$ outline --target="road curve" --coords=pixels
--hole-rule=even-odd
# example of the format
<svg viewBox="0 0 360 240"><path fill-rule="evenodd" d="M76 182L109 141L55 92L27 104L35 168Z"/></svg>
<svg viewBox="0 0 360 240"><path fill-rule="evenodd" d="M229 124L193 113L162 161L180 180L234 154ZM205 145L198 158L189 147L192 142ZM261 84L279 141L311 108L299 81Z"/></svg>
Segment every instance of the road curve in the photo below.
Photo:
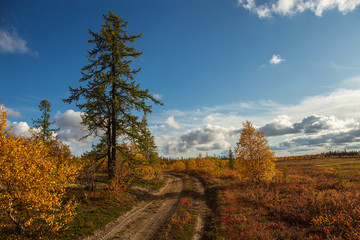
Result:
<svg viewBox="0 0 360 240"><path fill-rule="evenodd" d="M124 215L119 217L117 220L109 224L102 229L99 230L92 236L85 238L85 240L101 240L124 239L133 239L150 240L155 236L171 215L172 211L179 199L183 188L183 183L181 178L173 175L166 175L167 181L166 185L157 192L151 194L145 193L148 195L145 200Z"/></svg>

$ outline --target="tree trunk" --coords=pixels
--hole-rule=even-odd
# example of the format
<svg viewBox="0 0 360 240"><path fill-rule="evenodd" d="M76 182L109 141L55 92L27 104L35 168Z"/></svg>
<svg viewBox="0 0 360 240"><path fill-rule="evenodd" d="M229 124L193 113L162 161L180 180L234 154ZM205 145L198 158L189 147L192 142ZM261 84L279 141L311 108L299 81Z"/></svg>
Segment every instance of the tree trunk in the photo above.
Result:
<svg viewBox="0 0 360 240"><path fill-rule="evenodd" d="M111 177L110 177L112 173L111 173L110 169L112 169L111 164L111 151L112 147L111 138L111 128L110 123L107 127L107 151L108 167L108 178L111 179Z"/></svg>
<svg viewBox="0 0 360 240"><path fill-rule="evenodd" d="M114 83L112 86L112 98L113 102L112 102L111 121L111 159L109 162L108 168L109 178L112 179L115 177L116 173L116 147L117 143L116 138L117 140L116 131L116 119L115 102L116 88Z"/></svg>

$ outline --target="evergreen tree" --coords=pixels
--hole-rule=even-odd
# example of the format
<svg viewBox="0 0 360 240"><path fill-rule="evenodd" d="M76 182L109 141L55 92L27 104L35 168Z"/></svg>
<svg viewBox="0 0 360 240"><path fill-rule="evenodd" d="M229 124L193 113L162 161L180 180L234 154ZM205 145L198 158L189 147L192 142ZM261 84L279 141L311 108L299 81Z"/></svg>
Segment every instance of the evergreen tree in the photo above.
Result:
<svg viewBox="0 0 360 240"><path fill-rule="evenodd" d="M135 82L135 76L142 69L131 69L132 60L142 55L142 52L138 52L132 45L143 34L133 35L127 33L128 22L117 16L111 10L107 15L103 15L105 22L102 26L100 32L96 33L90 30L88 31L93 38L87 42L95 45L93 49L88 52L88 56L89 64L82 68L82 77L79 82L86 83L86 86L77 88L70 88L71 96L63 101L70 103L75 101L79 109L83 111L82 121L89 131L85 137L92 135L100 136L103 142L107 144L108 166L108 172L109 178L115 177L116 169L116 160L117 150L122 150L116 141L120 136L124 139L128 139L133 142L137 142L142 138L139 130L142 124L138 116L138 112L147 113L151 113L151 105L146 102L151 101L156 104L163 104L150 94L148 89L142 90L139 84ZM81 99L85 101L80 103Z"/></svg>
<svg viewBox="0 0 360 240"><path fill-rule="evenodd" d="M157 147L155 143L155 139L148 128L148 124L147 122L146 115L144 115L142 119L140 130L141 138L138 144L140 151L145 157L145 159L149 161L149 163L155 161L158 157L156 150Z"/></svg>
<svg viewBox="0 0 360 240"><path fill-rule="evenodd" d="M54 129L50 129L51 125L55 123L55 121L51 122L50 121L50 115L51 109L50 111L51 106L50 102L47 100L42 100L39 105L39 108L42 113L41 117L36 120L32 119L33 123L33 128L41 129L40 130L41 137L44 143L45 142L51 140L56 132L60 130L60 128Z"/></svg>
<svg viewBox="0 0 360 240"><path fill-rule="evenodd" d="M234 169L235 163L235 161L232 149L231 150L231 146L229 149L229 167L230 169Z"/></svg>

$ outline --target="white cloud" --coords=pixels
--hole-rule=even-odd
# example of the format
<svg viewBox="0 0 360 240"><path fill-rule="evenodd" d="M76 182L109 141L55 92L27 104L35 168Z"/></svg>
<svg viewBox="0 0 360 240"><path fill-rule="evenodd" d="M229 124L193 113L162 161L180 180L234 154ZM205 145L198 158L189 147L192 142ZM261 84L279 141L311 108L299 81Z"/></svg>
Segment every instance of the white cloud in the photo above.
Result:
<svg viewBox="0 0 360 240"><path fill-rule="evenodd" d="M175 121L174 116L169 116L171 117L167 118L166 122L168 126L175 129L179 129L181 128L179 124Z"/></svg>
<svg viewBox="0 0 360 240"><path fill-rule="evenodd" d="M310 114L314 114L328 116L334 115L339 118L352 118L360 121L360 113L358 104L360 101L360 89L338 89L327 94L321 95L316 96L306 97L299 103L295 105L284 105L272 110L278 114L285 114L290 116L295 119L300 119Z"/></svg>
<svg viewBox="0 0 360 240"><path fill-rule="evenodd" d="M12 128L11 132L16 135L25 136L30 136L29 129L30 128L28 124L25 122L12 122L8 121L8 124L7 129Z"/></svg>
<svg viewBox="0 0 360 240"><path fill-rule="evenodd" d="M27 54L34 55L34 56L38 55L38 52L32 50L27 46L27 42L19 36L16 30L14 28L11 32L1 29L0 30L0 52L5 53L12 53Z"/></svg>
<svg viewBox="0 0 360 240"><path fill-rule="evenodd" d="M163 146L163 151L167 154L173 154L186 153L192 151L204 151L223 150L227 149L230 145L230 143L226 141L226 139L233 136L235 131L233 128L227 128L209 124L207 124L199 128L191 130L172 141L167 140Z"/></svg>
<svg viewBox="0 0 360 240"><path fill-rule="evenodd" d="M1 104L0 103L0 108L3 108L7 113L7 115L13 117L18 118L22 117L21 113L18 111L11 109L13 108L8 108Z"/></svg>
<svg viewBox="0 0 360 240"><path fill-rule="evenodd" d="M234 147L239 138L240 130L244 121L249 120L266 134L277 155L300 154L310 153L334 150L360 146L360 136L358 137L356 132L360 125L360 113L359 109L360 95L360 76L356 76L338 83L341 87L324 94L305 97L295 104L283 104L268 100L245 103L235 103L198 108L187 111L172 110L164 112L162 120L158 119L159 128L155 129L156 141L162 154L169 156L196 156L198 152L206 149L210 154L218 152L217 146L226 146L225 142ZM173 130L161 131L160 126L170 114L182 123L183 132ZM170 136L166 140L160 137L164 134Z"/></svg>
<svg viewBox="0 0 360 240"><path fill-rule="evenodd" d="M211 123L215 121L214 117L210 115L209 115L203 119L203 122L207 123Z"/></svg>
<svg viewBox="0 0 360 240"><path fill-rule="evenodd" d="M324 11L336 9L342 14L346 14L353 11L360 4L360 0L273 0L259 5L253 0L237 0L238 6L242 7L245 9L258 15L259 18L268 18L274 15L287 16L292 16L296 14L301 13L305 11L309 11L313 12L317 16L321 17L323 15Z"/></svg>
<svg viewBox="0 0 360 240"><path fill-rule="evenodd" d="M279 64L284 61L287 61L284 59L279 55L273 55L271 59L269 61L270 64L275 64L273 65Z"/></svg>
<svg viewBox="0 0 360 240"><path fill-rule="evenodd" d="M330 63L330 67L337 70L360 70L360 67L356 67L344 66L338 65L331 61Z"/></svg>
<svg viewBox="0 0 360 240"><path fill-rule="evenodd" d="M164 97L160 94L153 94L154 98L158 100L162 99Z"/></svg>
<svg viewBox="0 0 360 240"><path fill-rule="evenodd" d="M79 140L87 134L87 127L81 124L82 120L81 117L82 113L74 111L75 110L70 109L61 114L62 113L58 113L56 117L55 116L56 123L60 128L58 135L59 139L63 141L68 144L73 153L79 154L86 150L90 147L90 143L95 139L93 136L89 136L87 139Z"/></svg>
<svg viewBox="0 0 360 240"><path fill-rule="evenodd" d="M81 115L83 114L80 112L75 112L74 110L70 109L68 110L66 110L65 113L61 114L58 114L56 117L56 122L61 128L74 129L85 129L85 126L81 124L82 120Z"/></svg>

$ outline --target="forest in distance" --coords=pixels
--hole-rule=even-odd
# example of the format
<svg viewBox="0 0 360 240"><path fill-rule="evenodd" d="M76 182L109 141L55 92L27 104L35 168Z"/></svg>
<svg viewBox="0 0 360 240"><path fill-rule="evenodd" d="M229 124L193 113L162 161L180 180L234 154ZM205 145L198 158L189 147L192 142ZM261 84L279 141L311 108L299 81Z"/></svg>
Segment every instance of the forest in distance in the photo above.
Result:
<svg viewBox="0 0 360 240"><path fill-rule="evenodd" d="M57 137L58 128L54 127L55 122L51 120L51 102L45 99L39 105L40 118L34 120L27 136L13 134L9 125L7 109L0 107L0 239L177 239L181 240L200 239L360 239L360 152L347 150L295 156L276 157L265 135L249 121L243 122L236 146L225 156L213 156L200 154L196 157L175 159L160 156L147 120L154 106L164 106L162 102L136 81L136 76L142 69L132 67L132 61L141 56L142 52L135 49L134 44L143 35L127 33L129 22L110 11L102 17L104 22L98 32L88 30L91 38L88 42L94 47L87 54L88 64L81 69L81 79L76 87L69 87L70 95L62 101L75 105L82 113L82 125L86 127L87 133L83 138L95 138L91 149L80 156L75 156L67 145Z"/></svg>

